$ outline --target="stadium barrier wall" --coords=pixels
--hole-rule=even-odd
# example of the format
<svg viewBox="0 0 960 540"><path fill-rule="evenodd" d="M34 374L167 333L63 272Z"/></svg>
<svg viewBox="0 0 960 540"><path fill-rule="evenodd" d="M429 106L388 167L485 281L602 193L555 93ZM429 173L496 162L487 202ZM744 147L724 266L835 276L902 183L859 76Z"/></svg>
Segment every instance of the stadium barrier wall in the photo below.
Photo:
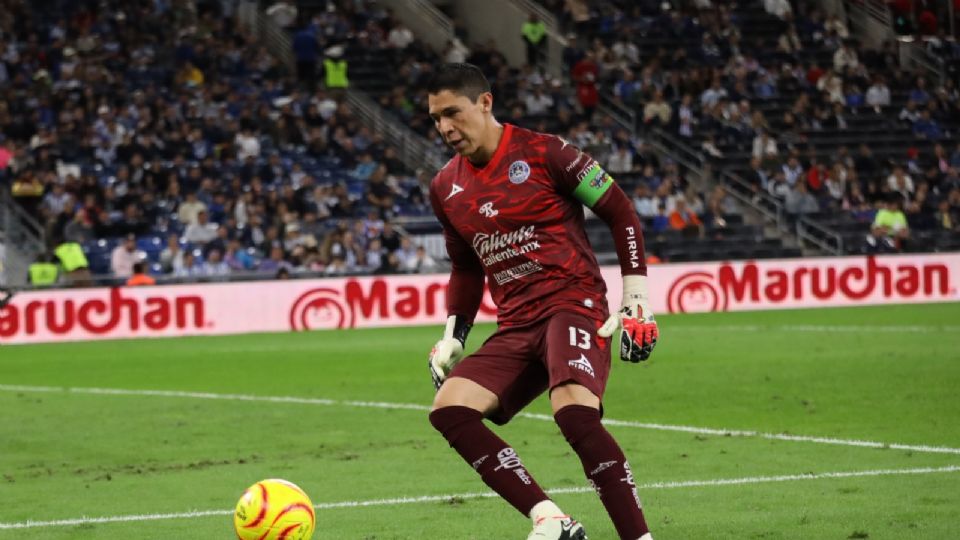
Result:
<svg viewBox="0 0 960 540"><path fill-rule="evenodd" d="M0 344L9 344L123 338L227 334L437 324L444 321L447 274L221 283L204 283L184 285L30 291L18 294L8 306L0 310ZM655 265L649 269L652 308L659 314L693 312L810 308L815 307L960 301L960 254L914 254L877 257L815 258ZM611 289L607 298L611 306L618 307L621 293L618 266L603 267L604 276ZM479 321L495 321L495 310L487 294L478 317Z"/></svg>

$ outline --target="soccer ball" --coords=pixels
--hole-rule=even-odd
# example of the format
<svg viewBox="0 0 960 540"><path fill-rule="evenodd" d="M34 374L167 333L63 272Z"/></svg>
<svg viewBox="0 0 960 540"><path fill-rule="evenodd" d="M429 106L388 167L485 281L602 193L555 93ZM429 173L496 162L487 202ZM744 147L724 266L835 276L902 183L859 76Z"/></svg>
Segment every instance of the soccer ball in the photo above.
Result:
<svg viewBox="0 0 960 540"><path fill-rule="evenodd" d="M313 506L307 494L295 484L281 479L267 479L250 486L243 494L238 502L234 516L234 525L239 540L308 540L312 537L315 527L315 514Z"/></svg>

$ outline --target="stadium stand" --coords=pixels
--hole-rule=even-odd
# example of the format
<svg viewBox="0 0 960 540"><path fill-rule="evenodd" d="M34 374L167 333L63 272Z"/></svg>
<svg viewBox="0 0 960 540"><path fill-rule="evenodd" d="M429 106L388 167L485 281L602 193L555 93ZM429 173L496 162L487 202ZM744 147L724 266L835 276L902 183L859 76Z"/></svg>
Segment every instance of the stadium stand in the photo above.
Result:
<svg viewBox="0 0 960 540"><path fill-rule="evenodd" d="M44 223L50 248L68 239L83 243L93 274L110 276L112 255L122 258L121 238L133 233L135 256L147 258L154 273L191 277L221 277L224 259L231 272L275 272L270 253L281 244L283 266L306 271L326 271L334 259L344 259L335 272L400 271L403 260L366 254L369 246L396 214L416 215L428 212L418 180L380 139L356 119L349 107L321 88L312 94L298 89L294 80L264 48L234 25L230 13L220 12L220 4L185 3L174 8L155 2L122 3L62 2L63 11L49 11L25 2L3 0L0 76L0 130L4 152L3 182L20 205ZM180 250L193 256L195 266L183 268L181 256L164 265L161 260L169 235L177 235ZM205 210L207 224L195 227L200 210Z"/></svg>
<svg viewBox="0 0 960 540"><path fill-rule="evenodd" d="M17 0L0 0L0 185L44 225L50 249L67 240L82 243L94 275L115 275L112 261L145 257L153 274L181 279L222 279L228 275L273 277L278 271L325 274L413 271L433 266L410 262L417 248L411 237L430 238L438 229L424 196L432 170L413 167L344 100L348 92L361 92L443 154L449 155L425 114L425 82L437 61L466 60L481 66L494 84L500 120L559 134L590 151L614 173L645 221L649 252L664 261L800 256L795 241L764 226L738 204L745 192L757 205L776 205L792 220L814 222L838 236L846 253L959 249L960 98L955 80L903 71L893 42L873 51L860 46L840 18L826 17L809 2L634 2L607 0L583 9L582 2L543 1L547 8L562 14L569 40L560 77L526 66L511 66L491 42L434 51L377 2L262 3L265 14L287 29L295 64L283 65L261 40L235 24L233 2L54 2L56 10ZM742 180L718 188L652 143L659 134L672 138L720 176ZM960 49L939 29L924 42L947 70L960 59ZM615 256L601 225L592 221L588 228L598 254L608 263ZM606 112L604 99L632 113L636 125L625 125Z"/></svg>
<svg viewBox="0 0 960 540"><path fill-rule="evenodd" d="M559 134L590 152L617 173L618 180L631 195L641 182L656 190L660 177L670 176L668 193L658 200L666 216L673 212L675 200L689 196L700 200L694 209L701 209L706 194L690 192L689 183L676 163L671 163L668 171L661 169L657 158L639 138L601 113L583 108L569 73L566 79L557 78L529 66L509 66L504 55L489 43L475 43L460 58L454 50L443 56L433 52L415 37L401 50L384 38L403 26L386 12L372 11L377 17L363 25L369 37L359 41L321 39L324 47L334 50L348 59L351 86L369 94L387 111L441 148L442 142L426 116L416 112L426 108L425 83L434 64L446 60L465 60L482 67L494 87L497 118L525 127ZM735 204L728 200L723 206L729 215L709 219L702 231L692 235L670 229L660 230L654 227L655 212L646 217L651 235L651 252L662 260L701 260L743 255L757 258L793 256L800 254L796 248L785 248L777 238L766 238L761 226L746 223ZM615 255L599 223L589 223L591 230L596 226L594 246L604 261L612 261ZM316 27L322 26L317 20L331 17L329 10L307 10L301 5L301 15L313 20ZM385 74L382 67L386 63L399 67ZM349 10L344 19L358 18ZM613 162L620 148L624 157ZM643 169L648 165L654 168L644 176ZM732 250L729 255L721 248L725 245ZM295 37L299 30L291 29L290 34Z"/></svg>
<svg viewBox="0 0 960 540"><path fill-rule="evenodd" d="M954 77L932 82L928 74L902 70L894 41L875 51L859 46L842 19L824 16L815 2L703 2L660 3L603 1L579 17L568 8L566 24L579 42L589 44L581 56L575 53L570 62L596 63L603 91L638 117L643 130L663 129L698 152L718 170L735 174L747 182L758 203L771 197L793 219L804 217L840 234L845 252L922 251L957 249L960 245L955 218L960 158L956 129L960 128L960 98ZM956 41L940 32L926 44L950 66L960 57ZM877 224L878 211L905 212L907 231ZM546 3L554 10L572 5L555 1ZM784 5L789 13L778 12L775 5Z"/></svg>

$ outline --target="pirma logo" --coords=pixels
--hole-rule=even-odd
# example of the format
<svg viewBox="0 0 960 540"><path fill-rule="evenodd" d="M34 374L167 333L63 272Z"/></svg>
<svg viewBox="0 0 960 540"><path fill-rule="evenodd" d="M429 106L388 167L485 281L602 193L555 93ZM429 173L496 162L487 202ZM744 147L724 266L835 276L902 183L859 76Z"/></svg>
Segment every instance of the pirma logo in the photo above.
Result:
<svg viewBox="0 0 960 540"><path fill-rule="evenodd" d="M290 313L290 328L296 331L320 329L331 329L352 328L354 324L352 309L343 301L341 292L331 288L315 288L304 293L295 301Z"/></svg>

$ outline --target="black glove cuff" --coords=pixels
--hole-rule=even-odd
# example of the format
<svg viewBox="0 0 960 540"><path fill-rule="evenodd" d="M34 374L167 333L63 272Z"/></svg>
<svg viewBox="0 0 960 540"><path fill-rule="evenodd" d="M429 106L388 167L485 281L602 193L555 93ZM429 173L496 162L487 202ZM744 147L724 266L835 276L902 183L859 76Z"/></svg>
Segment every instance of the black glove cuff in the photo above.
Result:
<svg viewBox="0 0 960 540"><path fill-rule="evenodd" d="M465 348L465 342L471 329L472 329L473 323L464 316L460 315L455 315L455 321L453 333L453 337L459 341Z"/></svg>
<svg viewBox="0 0 960 540"><path fill-rule="evenodd" d="M15 294L15 291L0 286L0 309L4 308L12 299Z"/></svg>

